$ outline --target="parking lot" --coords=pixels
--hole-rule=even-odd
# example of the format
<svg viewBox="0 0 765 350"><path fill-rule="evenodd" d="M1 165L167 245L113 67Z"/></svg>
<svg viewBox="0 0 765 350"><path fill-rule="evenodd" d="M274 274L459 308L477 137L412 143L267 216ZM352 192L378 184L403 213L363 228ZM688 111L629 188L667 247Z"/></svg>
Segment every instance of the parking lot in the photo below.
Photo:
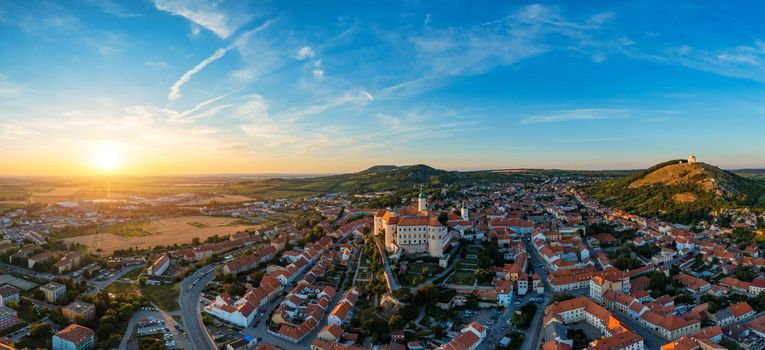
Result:
<svg viewBox="0 0 765 350"><path fill-rule="evenodd" d="M150 315L139 321L137 325L136 334L138 337L156 334L161 334L165 343L165 347L171 349L176 347L176 342L164 319L160 317L155 317L154 315ZM156 309L149 307L144 307L142 311L156 311ZM172 326L176 328L178 326Z"/></svg>
<svg viewBox="0 0 765 350"><path fill-rule="evenodd" d="M138 349L138 338L142 337L160 335L164 343L165 347L169 349L184 348L186 344L185 333L184 329L165 313L151 306L146 306L134 314L129 323L119 347L120 350L134 349Z"/></svg>

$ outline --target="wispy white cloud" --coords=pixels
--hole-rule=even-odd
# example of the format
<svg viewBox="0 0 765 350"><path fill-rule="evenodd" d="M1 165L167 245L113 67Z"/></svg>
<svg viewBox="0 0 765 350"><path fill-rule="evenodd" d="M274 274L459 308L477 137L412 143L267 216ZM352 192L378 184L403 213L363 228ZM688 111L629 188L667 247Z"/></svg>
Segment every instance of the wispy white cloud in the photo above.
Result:
<svg viewBox="0 0 765 350"><path fill-rule="evenodd" d="M120 4L114 1L110 0L88 0L85 2L98 8L105 13L120 17L134 17L141 16L141 14L130 11L126 9Z"/></svg>
<svg viewBox="0 0 765 350"><path fill-rule="evenodd" d="M307 46L305 46L296 51L295 58L298 60L304 60L315 56L315 52L314 51L311 47Z"/></svg>
<svg viewBox="0 0 765 350"><path fill-rule="evenodd" d="M217 50L211 55L186 72L172 85L168 94L168 99L171 101L176 100L181 97L181 87L189 81L192 77L203 69L208 65L213 62L223 57L229 49L229 47L225 47Z"/></svg>
<svg viewBox="0 0 765 350"><path fill-rule="evenodd" d="M312 72L312 75L317 79L323 79L324 77L324 70L322 67L322 60L318 60L314 62L314 68Z"/></svg>
<svg viewBox="0 0 765 350"><path fill-rule="evenodd" d="M63 5L53 2L35 3L35 6L25 7L19 5L33 2L21 2L15 3L7 2L0 4L14 6L6 10L14 15L6 18L0 17L1 22L18 28L25 34L47 43L66 42L69 47L81 46L96 50L103 55L108 55L119 51L128 46L124 36L116 32L95 27L83 22Z"/></svg>
<svg viewBox="0 0 765 350"><path fill-rule="evenodd" d="M556 111L546 114L537 115L531 116L521 119L520 124L536 124L561 122L580 121L587 121L628 118L630 114L629 110L623 109L593 108L591 109L580 109Z"/></svg>
<svg viewBox="0 0 765 350"><path fill-rule="evenodd" d="M727 77L740 78L760 82L765 82L765 41L757 40L753 44L713 50L700 49L685 45L668 49L664 53L656 54L643 54L641 57L664 63L676 64L693 69L712 73Z"/></svg>
<svg viewBox="0 0 765 350"><path fill-rule="evenodd" d="M619 142L624 140L624 138L619 136L612 137L599 137L591 138L575 139L563 140L559 143L566 144L575 144L596 143Z"/></svg>
<svg viewBox="0 0 765 350"><path fill-rule="evenodd" d="M211 31L221 38L225 39L233 34L245 24L252 19L248 11L243 11L239 8L228 9L222 2L203 0L154 0L154 4L159 10L183 17L194 23Z"/></svg>
<svg viewBox="0 0 765 350"><path fill-rule="evenodd" d="M420 64L426 65L433 74L458 75L470 75L483 73L497 66L512 64L526 58L545 53L558 47L569 48L575 50L591 51L601 56L606 54L600 50L604 45L600 39L595 40L593 34L612 20L613 13L599 13L579 21L569 19L563 16L557 7L537 4L525 7L514 13L501 19L469 27L434 28L430 27L422 34L411 38ZM567 40L556 45L546 40L553 35Z"/></svg>
<svg viewBox="0 0 765 350"><path fill-rule="evenodd" d="M32 91L24 84L17 83L12 81L7 77L0 72L0 97L5 98L12 98L19 97L26 93Z"/></svg>
<svg viewBox="0 0 765 350"><path fill-rule="evenodd" d="M246 52L247 44L248 42L254 35L267 28L273 23L273 20L267 20L262 24L239 35L232 43L225 47L218 49L210 56L203 60L191 69L187 71L172 85L168 94L168 100L173 101L181 97L181 87L189 81L193 76L201 71L208 65L225 56L228 51L234 48L238 49L241 52Z"/></svg>
<svg viewBox="0 0 765 350"><path fill-rule="evenodd" d="M169 66L166 62L162 61L148 61L144 63L147 67L161 69L167 68Z"/></svg>
<svg viewBox="0 0 765 350"><path fill-rule="evenodd" d="M337 125L310 126L297 117L297 111L293 110L291 117L287 117L283 114L271 115L269 111L269 103L260 95L254 94L247 97L247 101L236 108L233 113L239 117L245 119L245 123L240 125L240 129L260 147L266 150L274 156L296 157L311 152L323 152L340 145L347 145L353 143L355 139L349 131ZM323 105L312 109L309 113L313 113L319 110L326 110L329 105Z"/></svg>
<svg viewBox="0 0 765 350"><path fill-rule="evenodd" d="M337 96L322 102L305 107L293 108L278 115L282 118L291 119L300 118L321 113L333 109L348 105L363 106L375 99L365 90L357 90L355 91L347 91Z"/></svg>
<svg viewBox="0 0 765 350"><path fill-rule="evenodd" d="M34 132L24 127L14 124L4 123L0 123L0 139L13 140L17 140L30 135L34 134Z"/></svg>

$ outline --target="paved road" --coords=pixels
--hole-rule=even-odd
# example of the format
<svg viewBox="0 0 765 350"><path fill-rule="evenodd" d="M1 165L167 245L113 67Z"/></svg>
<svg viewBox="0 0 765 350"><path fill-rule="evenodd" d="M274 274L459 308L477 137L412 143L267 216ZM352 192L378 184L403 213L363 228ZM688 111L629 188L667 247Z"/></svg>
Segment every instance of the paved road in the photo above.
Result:
<svg viewBox="0 0 765 350"><path fill-rule="evenodd" d="M370 233L369 235L369 239L373 239L377 246L383 261L387 285L388 288L391 293L399 289L400 287L396 281L393 273L388 261L386 253L381 244L379 239L374 235Z"/></svg>
<svg viewBox="0 0 765 350"><path fill-rule="evenodd" d="M624 323L627 327L635 332L644 338L644 344L647 349L660 349L662 345L663 345L669 342L663 338L644 327L640 322L618 312L611 312L615 317Z"/></svg>
<svg viewBox="0 0 765 350"><path fill-rule="evenodd" d="M29 325L26 326L16 331L9 336L13 341L15 343L17 343L21 341L23 337L25 337L28 333L32 327Z"/></svg>
<svg viewBox="0 0 765 350"><path fill-rule="evenodd" d="M544 263L540 258L530 243L530 241L526 241L526 248L531 257L532 266L534 267L535 272L539 274L542 281L545 287L544 299L542 303L537 304L538 307L526 336L520 350L534 350L539 349L540 343L542 340L542 325L544 309L551 302L552 294L552 286L549 282L547 274L542 267Z"/></svg>
<svg viewBox="0 0 765 350"><path fill-rule="evenodd" d="M58 308L58 306L47 302L31 298L31 297L22 296L21 298L29 301L34 305L38 307L42 307L47 308L50 310L53 310Z"/></svg>
<svg viewBox="0 0 765 350"><path fill-rule="evenodd" d="M520 349L524 350L539 349L540 335L542 331L542 325L544 309L550 303L552 296L552 290L547 278L547 274L540 268L544 265L528 242L526 242L526 248L531 257L531 266L534 267L535 272L539 273L542 280L545 285L545 292L543 296L543 302L537 304L537 309L532 320L530 328L526 331L518 330L518 332L524 333L526 336ZM506 307L495 324L488 327L487 338L479 345L478 350L492 350L496 348L499 342L507 333L511 328L507 323L511 318L513 313L520 307L528 302L531 297L538 297L537 293L529 293L525 296L514 296L514 303ZM515 304L516 299L521 303Z"/></svg>
<svg viewBox="0 0 765 350"><path fill-rule="evenodd" d="M219 264L215 263L204 267L196 271L181 281L179 303L183 325L189 337L188 348L198 350L215 350L217 349L205 326L202 324L200 310L200 299L202 291L207 284L215 277L215 267Z"/></svg>
<svg viewBox="0 0 765 350"><path fill-rule="evenodd" d="M125 267L118 271L112 274L112 276L107 279L99 281L95 279L89 280L88 283L95 286L95 289L88 292L88 294L96 294L101 289L105 288L117 280L121 278L128 272L144 266L144 264L140 264L138 265L134 265Z"/></svg>
<svg viewBox="0 0 765 350"><path fill-rule="evenodd" d="M485 325L488 327L487 336L483 342L479 345L478 350L492 350L496 348L499 342L507 333L512 327L507 323L511 319L512 315L522 304L515 304L513 303L506 307L499 317L494 325Z"/></svg>

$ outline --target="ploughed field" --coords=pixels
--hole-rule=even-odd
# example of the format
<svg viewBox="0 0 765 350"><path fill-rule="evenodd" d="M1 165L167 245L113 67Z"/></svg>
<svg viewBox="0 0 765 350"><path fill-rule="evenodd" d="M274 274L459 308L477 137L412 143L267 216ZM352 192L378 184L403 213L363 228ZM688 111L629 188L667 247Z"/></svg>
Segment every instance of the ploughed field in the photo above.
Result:
<svg viewBox="0 0 765 350"><path fill-rule="evenodd" d="M65 238L64 240L83 244L91 248L93 253L110 254L116 250L127 249L131 247L143 249L159 245L171 245L177 243L188 243L197 236L202 241L211 236L216 235L220 236L232 234L252 227L232 218L201 216L180 216L182 217L166 218L147 222L142 225L142 230L150 234L141 236L127 237L120 236L110 233L101 233Z"/></svg>

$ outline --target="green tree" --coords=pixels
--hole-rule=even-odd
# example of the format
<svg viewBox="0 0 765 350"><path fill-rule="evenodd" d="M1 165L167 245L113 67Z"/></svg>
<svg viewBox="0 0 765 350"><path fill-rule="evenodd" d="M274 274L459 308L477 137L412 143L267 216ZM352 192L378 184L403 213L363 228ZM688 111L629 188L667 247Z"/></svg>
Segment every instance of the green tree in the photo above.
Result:
<svg viewBox="0 0 765 350"><path fill-rule="evenodd" d="M33 323L30 327L29 336L36 337L48 337L52 336L52 330L50 325L46 323Z"/></svg>
<svg viewBox="0 0 765 350"><path fill-rule="evenodd" d="M390 330L399 330L403 329L406 321L405 320L402 316L398 314L394 314L388 321L388 326Z"/></svg>
<svg viewBox="0 0 765 350"><path fill-rule="evenodd" d="M552 296L551 303L554 303L572 299L576 297L575 296L571 294L563 292L558 292L560 293L556 293Z"/></svg>

